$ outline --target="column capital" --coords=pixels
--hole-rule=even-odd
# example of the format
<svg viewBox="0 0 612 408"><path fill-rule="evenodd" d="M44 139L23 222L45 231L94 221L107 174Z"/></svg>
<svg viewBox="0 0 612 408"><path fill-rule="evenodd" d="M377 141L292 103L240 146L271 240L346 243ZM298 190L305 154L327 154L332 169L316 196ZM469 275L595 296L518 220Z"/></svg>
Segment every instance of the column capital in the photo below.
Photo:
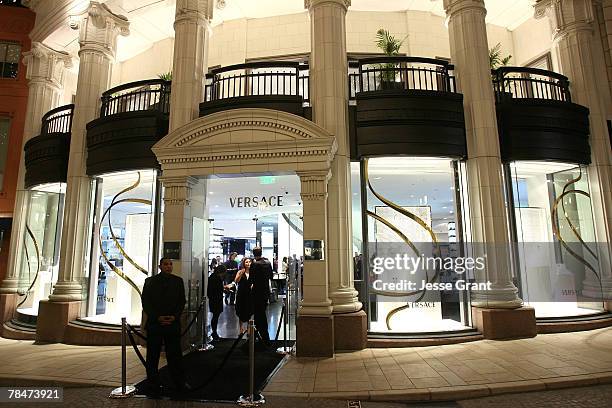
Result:
<svg viewBox="0 0 612 408"><path fill-rule="evenodd" d="M327 183L331 176L331 172L328 170L323 170L321 171L299 171L295 173L300 177L301 187L301 198L305 201L315 201L327 199Z"/></svg>
<svg viewBox="0 0 612 408"><path fill-rule="evenodd" d="M594 28L595 16L592 0L540 0L535 5L534 18L538 19L548 15L553 33L553 40L557 40L561 37L570 33L584 30L592 32Z"/></svg>
<svg viewBox="0 0 612 408"><path fill-rule="evenodd" d="M484 0L443 0L443 6L448 17L458 12L464 11L469 9L482 11L486 16L486 9L485 5Z"/></svg>
<svg viewBox="0 0 612 408"><path fill-rule="evenodd" d="M342 7L346 10L351 6L351 0L304 0L304 5L305 9L309 9L318 5L328 3L333 3L338 5Z"/></svg>
<svg viewBox="0 0 612 408"><path fill-rule="evenodd" d="M163 200L166 205L190 205L193 187L198 184L199 179L189 176L175 176L163 177L163 176L159 178L165 188Z"/></svg>
<svg viewBox="0 0 612 408"><path fill-rule="evenodd" d="M175 20L175 24L183 22L190 22L194 23L200 21L209 22L213 17L213 10L214 0L177 0L176 3Z"/></svg>
<svg viewBox="0 0 612 408"><path fill-rule="evenodd" d="M33 42L30 50L24 53L23 61L27 68L26 77L30 82L43 82L56 87L60 88L63 82L65 69L73 67L72 59L68 53L54 50L39 42Z"/></svg>
<svg viewBox="0 0 612 408"><path fill-rule="evenodd" d="M93 51L105 54L112 60L115 56L117 39L118 35L126 36L129 35L129 20L124 16L113 13L106 4L102 4L98 2L91 1L89 6L84 13L74 16L70 16L70 28L79 30L79 39L80 49L79 54L85 50Z"/></svg>

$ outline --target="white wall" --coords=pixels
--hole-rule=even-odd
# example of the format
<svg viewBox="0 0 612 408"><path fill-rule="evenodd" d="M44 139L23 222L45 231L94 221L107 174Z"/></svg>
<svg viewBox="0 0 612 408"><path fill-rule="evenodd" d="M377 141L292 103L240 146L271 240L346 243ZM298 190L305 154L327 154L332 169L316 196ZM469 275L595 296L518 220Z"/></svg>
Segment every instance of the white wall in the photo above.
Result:
<svg viewBox="0 0 612 408"><path fill-rule="evenodd" d="M268 58L310 53L310 23L308 13L304 11L300 13L255 19L240 19L228 21L213 27L210 40L208 66L224 66L242 63L249 59ZM367 12L350 10L347 14L347 52L352 53L381 53L375 44L377 29L384 28L397 38L406 40L400 52L413 56L450 58L450 48L445 18L428 12L414 11L388 12ZM489 47L501 42L502 55L513 55L509 65L523 65L547 52L552 47L549 21L545 18L540 20L530 19L512 32L503 27L487 24ZM112 78L112 86L128 82L153 78L160 74L171 70L174 38L167 38L129 59L115 65Z"/></svg>
<svg viewBox="0 0 612 408"><path fill-rule="evenodd" d="M549 52L552 46L552 34L550 24L548 17L544 17L540 19L531 18L512 31L512 35L514 44L514 54L512 65L516 65L523 66L544 54Z"/></svg>
<svg viewBox="0 0 612 408"><path fill-rule="evenodd" d="M168 72L172 70L174 38L167 38L155 43L149 48L129 59L114 65L111 82L111 87L130 82L141 80L157 78L159 74Z"/></svg>

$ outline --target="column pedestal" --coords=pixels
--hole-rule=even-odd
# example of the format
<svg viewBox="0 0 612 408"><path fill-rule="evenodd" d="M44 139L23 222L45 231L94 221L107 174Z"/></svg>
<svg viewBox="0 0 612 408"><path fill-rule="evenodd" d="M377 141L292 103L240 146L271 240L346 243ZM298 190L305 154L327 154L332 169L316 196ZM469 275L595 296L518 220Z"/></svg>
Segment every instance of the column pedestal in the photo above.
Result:
<svg viewBox="0 0 612 408"><path fill-rule="evenodd" d="M362 310L354 313L338 314L334 314L334 344L335 350L361 350L367 347L367 314Z"/></svg>
<svg viewBox="0 0 612 408"><path fill-rule="evenodd" d="M334 353L334 319L331 315L311 316L298 315L296 326L296 348L298 357L333 357Z"/></svg>
<svg viewBox="0 0 612 408"><path fill-rule="evenodd" d="M9 321L13 317L19 297L17 293L10 293L8 294L0 294L0 324Z"/></svg>
<svg viewBox="0 0 612 408"><path fill-rule="evenodd" d="M472 311L473 325L484 335L485 339L513 339L531 337L536 337L537 331L535 313L534 309L530 307L523 307L515 309L495 309L472 307Z"/></svg>
<svg viewBox="0 0 612 408"><path fill-rule="evenodd" d="M71 302L66 302L48 301L44 300L39 303L39 307L37 323L36 342L63 342L65 330L69 322L76 319L79 313L81 302L77 301Z"/></svg>

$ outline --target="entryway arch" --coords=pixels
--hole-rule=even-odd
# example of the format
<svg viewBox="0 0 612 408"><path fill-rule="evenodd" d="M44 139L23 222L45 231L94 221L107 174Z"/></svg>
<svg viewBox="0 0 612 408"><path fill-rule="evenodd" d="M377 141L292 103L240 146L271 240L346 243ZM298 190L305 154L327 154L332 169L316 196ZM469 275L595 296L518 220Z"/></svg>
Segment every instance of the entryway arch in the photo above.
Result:
<svg viewBox="0 0 612 408"><path fill-rule="evenodd" d="M163 240L165 245L171 242L174 249L180 248L180 255L175 262L175 273L180 273L184 279L191 279L192 236L191 232L194 217L205 218L206 208L205 187L201 180L207 176L224 174L249 175L274 172L295 173L300 177L301 195L303 204L304 240L320 240L325 244L327 240L327 182L330 176L331 163L337 150L336 138L323 128L302 117L280 111L252 108L245 108L219 112L199 118L173 131L156 143L152 149L161 165L164 190L164 215ZM303 298L299 312L299 316L331 316L332 311L331 302L328 296L328 265L325 256L323 260L304 260ZM298 353L301 348L308 354L308 345L302 343L298 335ZM333 335L330 345L333 354Z"/></svg>

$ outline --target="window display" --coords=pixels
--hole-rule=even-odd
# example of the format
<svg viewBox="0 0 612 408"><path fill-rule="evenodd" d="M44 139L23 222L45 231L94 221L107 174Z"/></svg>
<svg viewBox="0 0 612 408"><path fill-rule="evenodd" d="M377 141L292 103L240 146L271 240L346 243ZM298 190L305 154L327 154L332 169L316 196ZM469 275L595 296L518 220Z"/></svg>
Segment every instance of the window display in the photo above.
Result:
<svg viewBox="0 0 612 408"><path fill-rule="evenodd" d="M105 323L120 324L121 318L126 317L131 324L140 324L142 307L140 297L145 278L152 275L157 265L154 248L159 227L155 225L155 213L159 209L155 202L157 179L156 169L116 173L102 176L97 179L97 197L92 256L91 277L87 319Z"/></svg>
<svg viewBox="0 0 612 408"><path fill-rule="evenodd" d="M38 312L39 301L48 299L58 278L60 236L64 202L65 184L61 183L39 185L28 191L26 224L23 236L23 251L21 259L18 288L19 299L17 309L21 314L36 316Z"/></svg>
<svg viewBox="0 0 612 408"><path fill-rule="evenodd" d="M513 162L510 166L517 248L516 253L520 274L517 286L521 289L523 301L534 307L537 317L558 317L596 313L603 310L600 287L597 251L586 167L562 163L528 162ZM594 292L585 290L586 286L595 288Z"/></svg>
<svg viewBox="0 0 612 408"><path fill-rule="evenodd" d="M462 254L459 231L462 196L460 187L464 172L462 163L443 158L382 157L366 159L361 163L361 188L366 202L364 225L365 257L361 265L367 267L366 284L370 323L370 332L421 332L463 330L468 324L467 292L453 287L459 276L454 265L459 263L453 261ZM358 196L353 194L353 209L361 207L354 201ZM442 284L451 283L450 289L438 290L447 286ZM454 262L442 263L442 259ZM353 182L357 178L353 171Z"/></svg>

